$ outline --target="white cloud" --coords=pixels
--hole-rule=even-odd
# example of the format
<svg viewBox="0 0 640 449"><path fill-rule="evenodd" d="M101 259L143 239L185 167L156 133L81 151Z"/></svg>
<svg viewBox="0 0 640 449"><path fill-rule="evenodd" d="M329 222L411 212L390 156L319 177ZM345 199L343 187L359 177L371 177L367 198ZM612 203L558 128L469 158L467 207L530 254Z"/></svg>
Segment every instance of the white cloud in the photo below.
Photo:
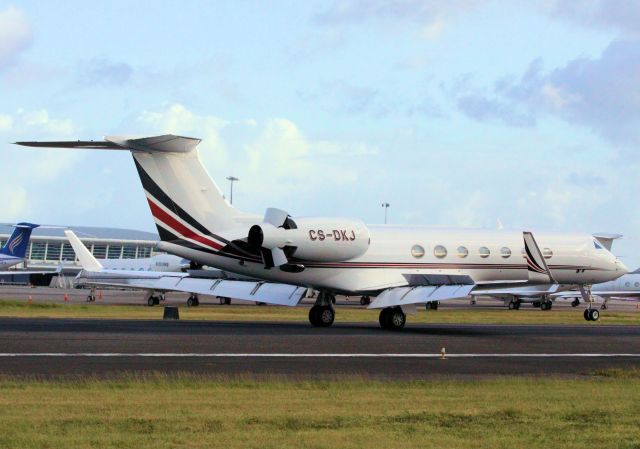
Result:
<svg viewBox="0 0 640 449"><path fill-rule="evenodd" d="M13 120L11 116L10 115L0 114L0 132L2 131L6 131L11 129L13 124Z"/></svg>
<svg viewBox="0 0 640 449"><path fill-rule="evenodd" d="M213 115L199 115L179 104L173 104L160 111L146 111L135 118L134 122L150 133L175 133L204 139L199 146L200 156L210 172L218 183L231 174L240 178L238 189L238 199L255 208L254 212L260 212L263 208L274 205L274 201L285 203L293 198L303 199L303 193L323 189L339 189L358 180L359 174L357 159L363 157L374 157L378 150L360 142L348 143L308 139L294 122L283 118L275 118L262 121L251 119L229 121ZM242 191L251 193L250 197L242 197ZM223 191L227 185L219 184Z"/></svg>
<svg viewBox="0 0 640 449"><path fill-rule="evenodd" d="M0 70L5 68L15 61L19 54L27 48L31 44L33 37L32 29L24 14L18 9L12 6L0 11Z"/></svg>

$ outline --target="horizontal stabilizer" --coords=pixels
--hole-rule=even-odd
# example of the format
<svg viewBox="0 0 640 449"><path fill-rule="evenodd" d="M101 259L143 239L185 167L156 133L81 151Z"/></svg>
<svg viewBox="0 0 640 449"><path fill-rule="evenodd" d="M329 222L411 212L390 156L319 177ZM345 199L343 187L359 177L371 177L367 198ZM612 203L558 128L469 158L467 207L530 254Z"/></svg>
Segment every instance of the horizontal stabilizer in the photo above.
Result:
<svg viewBox="0 0 640 449"><path fill-rule="evenodd" d="M597 239L609 252L612 248L613 241L622 237L622 234L606 233L597 233L592 236Z"/></svg>
<svg viewBox="0 0 640 449"><path fill-rule="evenodd" d="M63 148L95 149L114 150L127 150L151 153L184 153L192 151L201 141L201 139L166 134L164 135L138 138L122 136L106 136L103 141L34 141L14 142L18 145L34 147Z"/></svg>

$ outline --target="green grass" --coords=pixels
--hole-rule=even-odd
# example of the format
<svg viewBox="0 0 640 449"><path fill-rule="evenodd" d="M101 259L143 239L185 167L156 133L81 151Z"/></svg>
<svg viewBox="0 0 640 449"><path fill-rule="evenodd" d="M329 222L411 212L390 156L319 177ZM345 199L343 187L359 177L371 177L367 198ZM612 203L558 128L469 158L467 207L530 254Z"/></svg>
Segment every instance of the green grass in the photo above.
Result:
<svg viewBox="0 0 640 449"><path fill-rule="evenodd" d="M515 324L573 324L584 325L617 324L640 325L640 310L624 312L602 312L600 321L595 323L584 321L581 308L546 311L534 310L529 308L517 311L477 306L473 309L452 309L442 308L437 311L421 312L408 318L408 323ZM29 304L24 301L0 301L0 316L11 317L89 318L150 319L162 319L163 307L149 307L142 305L112 305L77 303L62 304L38 303ZM193 320L274 321L307 321L308 306L291 308L287 307L263 306L216 305L194 308L180 307L180 319ZM364 322L377 323L379 311L337 306L336 322Z"/></svg>
<svg viewBox="0 0 640 449"><path fill-rule="evenodd" d="M631 449L640 447L640 372L610 371L591 378L571 379L508 378L478 381L374 382L360 379L337 382L318 381L300 382L211 379L186 375L170 376L159 375L135 376L113 380L47 381L16 379L0 379L0 447L5 448L244 448L450 448L602 448Z"/></svg>

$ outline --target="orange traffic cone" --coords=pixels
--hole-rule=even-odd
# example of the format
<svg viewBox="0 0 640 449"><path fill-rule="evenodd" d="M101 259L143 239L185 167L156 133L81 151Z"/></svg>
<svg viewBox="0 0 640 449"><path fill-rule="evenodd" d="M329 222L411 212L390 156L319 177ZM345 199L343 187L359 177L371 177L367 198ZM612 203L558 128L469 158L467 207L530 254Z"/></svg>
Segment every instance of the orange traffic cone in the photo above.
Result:
<svg viewBox="0 0 640 449"><path fill-rule="evenodd" d="M66 292L64 295L64 302L68 302L69 298L68 294Z"/></svg>

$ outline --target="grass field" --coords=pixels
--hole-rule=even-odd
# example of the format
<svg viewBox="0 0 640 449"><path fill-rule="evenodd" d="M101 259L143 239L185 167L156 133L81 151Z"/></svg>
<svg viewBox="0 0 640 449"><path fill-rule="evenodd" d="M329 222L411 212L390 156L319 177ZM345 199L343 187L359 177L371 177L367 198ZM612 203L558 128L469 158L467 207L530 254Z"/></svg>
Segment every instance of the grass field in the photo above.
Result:
<svg viewBox="0 0 640 449"><path fill-rule="evenodd" d="M49 381L0 379L0 448L241 448L426 448L601 448L636 449L640 447L640 371L609 371L590 379L544 379L514 378L474 381L372 382L361 379L338 382L300 382L205 379L186 375L175 377L152 375L108 381Z"/></svg>
<svg viewBox="0 0 640 449"><path fill-rule="evenodd" d="M582 308L545 311L526 309L515 311L500 309L478 307L474 309L450 309L442 308L437 311L421 312L408 318L408 323L467 323L490 324L568 324L589 325L612 324L640 324L640 311L618 312L609 311L602 313L599 322L586 322L582 315ZM90 304L55 304L37 303L29 304L24 301L0 301L0 316L13 317L89 318L154 319L162 319L163 307ZM228 306L203 306L196 308L180 307L180 319L197 320L272 321L307 321L308 307L298 307L294 308L270 306L251 306L226 305ZM337 307L336 322L364 322L377 323L379 311L345 307Z"/></svg>

